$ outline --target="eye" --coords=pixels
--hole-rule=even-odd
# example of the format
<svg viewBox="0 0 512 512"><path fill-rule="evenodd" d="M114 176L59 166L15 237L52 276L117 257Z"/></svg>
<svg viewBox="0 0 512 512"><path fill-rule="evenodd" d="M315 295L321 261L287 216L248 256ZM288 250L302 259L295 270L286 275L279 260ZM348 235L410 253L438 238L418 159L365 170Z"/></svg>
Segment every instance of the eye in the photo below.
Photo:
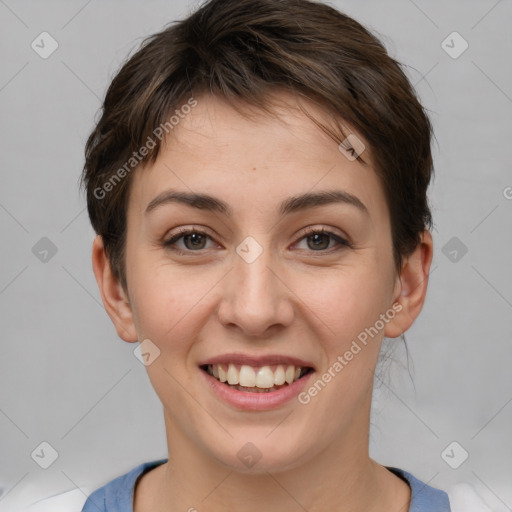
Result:
<svg viewBox="0 0 512 512"><path fill-rule="evenodd" d="M212 237L204 231L194 228L182 228L169 239L163 242L163 246L172 250L180 254L186 254L192 252L197 252L209 248L204 246L208 240L213 241ZM347 240L340 236L323 228L319 229L309 229L307 228L301 231L303 236L298 241L306 240L308 246L306 250L310 250L314 252L323 252L327 249L339 250L345 247L353 247ZM181 240L184 245L184 249L177 245ZM331 241L335 241L334 245L339 247L330 247Z"/></svg>
<svg viewBox="0 0 512 512"><path fill-rule="evenodd" d="M307 248L312 250L314 252L324 252L324 250L329 248L330 242L333 240L339 246L334 248L335 251L343 248L344 247L351 247L351 244L345 239L340 236L325 229L321 228L322 229L307 229L302 232L304 236L299 240L306 240L306 242L312 241L311 243L307 243Z"/></svg>
<svg viewBox="0 0 512 512"><path fill-rule="evenodd" d="M185 254L188 252L196 252L199 250L205 249L205 243L208 239L213 240L206 232L193 228L185 228L180 230L169 239L163 242L163 246L175 251L180 254ZM177 242L181 240L182 239L185 246L185 250L177 246Z"/></svg>

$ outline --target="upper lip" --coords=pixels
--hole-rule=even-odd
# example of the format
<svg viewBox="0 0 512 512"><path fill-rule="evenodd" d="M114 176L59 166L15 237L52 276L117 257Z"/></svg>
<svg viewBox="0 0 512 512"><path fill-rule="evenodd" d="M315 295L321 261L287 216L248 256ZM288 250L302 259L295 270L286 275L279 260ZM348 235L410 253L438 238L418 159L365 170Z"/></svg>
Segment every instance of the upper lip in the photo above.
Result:
<svg viewBox="0 0 512 512"><path fill-rule="evenodd" d="M257 355L250 355L238 353L231 353L229 354L224 354L212 357L199 363L199 366L219 364L230 364L228 363L258 367L272 365L286 364L304 368L309 367L315 369L311 362L295 357L279 354Z"/></svg>

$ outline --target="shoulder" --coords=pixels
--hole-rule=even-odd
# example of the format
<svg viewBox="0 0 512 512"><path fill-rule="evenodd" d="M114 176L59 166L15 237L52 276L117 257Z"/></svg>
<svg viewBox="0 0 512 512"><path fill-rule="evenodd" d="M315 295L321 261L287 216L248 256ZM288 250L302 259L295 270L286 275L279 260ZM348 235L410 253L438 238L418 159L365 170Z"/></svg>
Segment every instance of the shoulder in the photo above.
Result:
<svg viewBox="0 0 512 512"><path fill-rule="evenodd" d="M167 459L161 459L159 460L143 463L135 467L129 472L118 477L93 492L88 498L81 512L132 512L135 483L140 476L151 469L167 461Z"/></svg>
<svg viewBox="0 0 512 512"><path fill-rule="evenodd" d="M410 473L404 470L398 468L386 466L388 469L407 482L411 489L411 498L410 507L408 512L454 512L450 507L449 497L445 491L433 487L423 482Z"/></svg>
<svg viewBox="0 0 512 512"><path fill-rule="evenodd" d="M128 472L110 481L87 496L79 489L77 489L44 499L32 504L21 512L132 512L133 494L136 481L145 472L167 461L167 458L155 461L149 462L138 465Z"/></svg>
<svg viewBox="0 0 512 512"><path fill-rule="evenodd" d="M390 470L408 482L411 488L411 502L409 512L492 512L481 496L479 496L474 487L467 483L460 483L453 486L446 492L442 490L432 487L418 479L410 473L399 468L387 467Z"/></svg>

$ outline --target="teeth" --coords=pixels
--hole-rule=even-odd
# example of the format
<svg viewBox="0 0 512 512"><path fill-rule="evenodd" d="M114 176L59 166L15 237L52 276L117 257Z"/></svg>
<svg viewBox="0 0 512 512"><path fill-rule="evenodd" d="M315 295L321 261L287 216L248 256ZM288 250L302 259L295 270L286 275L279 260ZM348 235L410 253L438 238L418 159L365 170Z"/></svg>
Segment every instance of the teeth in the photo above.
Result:
<svg viewBox="0 0 512 512"><path fill-rule="evenodd" d="M239 384L239 373L236 368L233 364L229 364L228 370L227 373L227 380L228 384L232 385L236 385Z"/></svg>
<svg viewBox="0 0 512 512"><path fill-rule="evenodd" d="M255 386L259 388L270 388L274 386L275 382L274 374L269 366L264 366L259 369L255 381ZM241 384L244 385L246 384Z"/></svg>
<svg viewBox="0 0 512 512"><path fill-rule="evenodd" d="M256 384L256 373L252 367L246 365L242 365L239 374L239 382L240 386L247 387L254 387Z"/></svg>
<svg viewBox="0 0 512 512"><path fill-rule="evenodd" d="M285 373L285 379L288 384L290 384L293 382L295 374L295 370L294 366L288 366Z"/></svg>
<svg viewBox="0 0 512 512"><path fill-rule="evenodd" d="M279 365L276 370L274 374L274 381L275 385L282 385L286 382L285 375L285 371L283 367L284 366Z"/></svg>
<svg viewBox="0 0 512 512"><path fill-rule="evenodd" d="M212 365L208 365L207 371L221 382L226 382L232 386L247 388L251 388L270 389L275 387L284 385L285 383L290 384L299 379L303 372L303 368L292 365L278 365L274 370L269 366L264 366L257 368L246 365L237 366L230 363L227 367L219 364Z"/></svg>

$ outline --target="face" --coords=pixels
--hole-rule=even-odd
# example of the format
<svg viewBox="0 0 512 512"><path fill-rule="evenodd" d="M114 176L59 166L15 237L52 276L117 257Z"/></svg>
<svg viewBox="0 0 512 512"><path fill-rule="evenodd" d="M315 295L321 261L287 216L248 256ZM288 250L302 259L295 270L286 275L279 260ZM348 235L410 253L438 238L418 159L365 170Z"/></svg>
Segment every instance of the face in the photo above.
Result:
<svg viewBox="0 0 512 512"><path fill-rule="evenodd" d="M177 125L155 163L135 172L129 197L126 260L130 315L139 340L149 340L156 359L147 366L148 375L164 407L169 442L178 439L200 457L242 471L285 470L311 461L335 445L349 453L366 445L374 371L383 335L396 336L400 313L392 307L400 293L400 282L394 270L389 212L379 179L373 170L368 148L362 155L368 166L349 158L296 107L291 96L281 95L290 105L279 110L279 120L261 113L256 119L245 119L221 99L210 96L197 97L198 104ZM245 387L268 384L269 374L277 389L262 393L242 391L220 382L222 368L232 382L241 377ZM280 366L290 374L308 372L291 384L284 382ZM195 202L182 199L195 194L209 197ZM246 454L261 459L252 470ZM324 200L308 201L308 195L323 194ZM205 365L210 364L220 378L208 374ZM323 114L309 105L308 110L318 118Z"/></svg>

